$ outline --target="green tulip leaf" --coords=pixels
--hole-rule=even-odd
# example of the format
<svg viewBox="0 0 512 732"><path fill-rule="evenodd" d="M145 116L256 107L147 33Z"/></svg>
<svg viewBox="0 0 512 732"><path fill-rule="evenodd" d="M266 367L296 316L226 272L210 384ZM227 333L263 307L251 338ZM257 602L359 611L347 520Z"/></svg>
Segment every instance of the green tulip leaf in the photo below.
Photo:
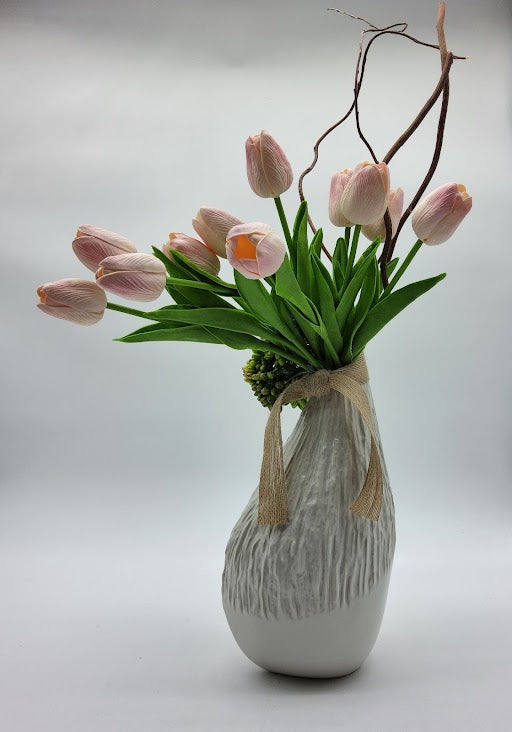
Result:
<svg viewBox="0 0 512 732"><path fill-rule="evenodd" d="M346 324L344 333L345 339L345 345L342 357L343 364L352 362L352 348L354 336L358 329L364 321L369 311L372 306L375 294L379 287L380 275L377 259L373 255L371 267L363 282L358 301L350 313Z"/></svg>
<svg viewBox="0 0 512 732"><path fill-rule="evenodd" d="M291 266L290 260L286 255L282 264L275 274L275 287L276 293L288 303L292 304L307 318L313 323L316 323L315 315L307 298L299 285Z"/></svg>
<svg viewBox="0 0 512 732"><path fill-rule="evenodd" d="M323 241L323 232L322 228L319 228L314 235L310 245L310 255L315 254L319 259L321 254Z"/></svg>
<svg viewBox="0 0 512 732"><path fill-rule="evenodd" d="M298 348L303 348L303 353L307 354L304 348L296 328L282 317L276 303L271 294L264 286L260 280L255 280L246 278L239 272L235 270L234 274L236 284L245 304L245 309L253 315L261 322L270 326L275 330L286 338Z"/></svg>
<svg viewBox="0 0 512 732"><path fill-rule="evenodd" d="M341 237L337 240L333 256L333 267L337 263L341 271L343 276L347 268L348 260L348 248L346 238ZM340 289L341 285L337 288Z"/></svg>
<svg viewBox="0 0 512 732"><path fill-rule="evenodd" d="M348 317L352 309L354 302L369 268L374 258L374 255L380 243L375 242L366 250L364 259L361 258L354 270L351 278L347 285L339 303L336 309L336 316L339 328L342 334Z"/></svg>
<svg viewBox="0 0 512 732"><path fill-rule="evenodd" d="M294 273L297 273L299 252L298 251L299 245L305 245L307 250L307 201L302 201L298 209L293 226L292 239L292 245L290 249L290 257L291 263Z"/></svg>
<svg viewBox="0 0 512 732"><path fill-rule="evenodd" d="M131 343L153 341L188 341L219 344L223 343L213 333L200 326L191 326L169 327L169 324L156 323L149 326L145 326L127 335L114 340L122 342Z"/></svg>
<svg viewBox="0 0 512 732"><path fill-rule="evenodd" d="M311 259L316 288L318 294L316 301L320 318L324 325L328 338L339 365L338 355L341 351L342 343L342 338L336 317L333 293L326 280L320 266L320 261L318 257L313 254Z"/></svg>
<svg viewBox="0 0 512 732"><path fill-rule="evenodd" d="M184 287L205 290L224 297L236 297L237 291L230 288L226 288L216 284L197 280L184 279L184 278L169 277L166 282L171 285L183 288Z"/></svg>
<svg viewBox="0 0 512 732"><path fill-rule="evenodd" d="M314 260L331 292L334 300L337 298L337 290L336 285L329 271L322 261L321 261L320 257L312 252L311 256Z"/></svg>
<svg viewBox="0 0 512 732"><path fill-rule="evenodd" d="M305 201L301 203L294 226L292 239L296 257L296 268L295 268L297 280L302 291L307 295L311 294L312 276L309 260L309 248L307 231L308 221L308 213L307 204Z"/></svg>
<svg viewBox="0 0 512 732"><path fill-rule="evenodd" d="M173 250L172 253L173 258L185 271L189 272L191 277L198 279L203 282L212 283L229 290L236 291L236 285L225 281L218 277L204 270L180 252Z"/></svg>
<svg viewBox="0 0 512 732"><path fill-rule="evenodd" d="M445 273L438 276L415 282L391 293L379 301L369 312L366 318L356 333L353 342L352 351L354 358L361 352L369 341L391 320L416 299L427 292L446 277Z"/></svg>
<svg viewBox="0 0 512 732"><path fill-rule="evenodd" d="M344 279L344 275L345 271L337 260L333 258L333 264L332 262L334 281L337 293L340 292L343 286Z"/></svg>

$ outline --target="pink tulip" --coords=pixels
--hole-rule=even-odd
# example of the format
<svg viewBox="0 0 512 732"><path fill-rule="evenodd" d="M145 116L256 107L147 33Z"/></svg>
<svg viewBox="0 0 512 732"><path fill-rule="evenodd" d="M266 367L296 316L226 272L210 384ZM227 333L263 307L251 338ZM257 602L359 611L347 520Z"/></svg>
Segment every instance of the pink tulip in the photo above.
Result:
<svg viewBox="0 0 512 732"><path fill-rule="evenodd" d="M353 224L343 216L340 205L343 193L353 173L352 169L346 169L336 173L332 176L330 189L329 206L329 217L333 225L341 227L349 227Z"/></svg>
<svg viewBox="0 0 512 732"><path fill-rule="evenodd" d="M144 301L151 301L157 299L164 289L166 282L166 270L164 264L153 255L142 253L128 253L107 257L101 262L96 274L97 283L106 290L131 300Z"/></svg>
<svg viewBox="0 0 512 732"><path fill-rule="evenodd" d="M234 226L228 234L226 247L228 262L248 279L256 279L272 275L279 269L284 259L286 251L285 244L269 226L262 223L254 222Z"/></svg>
<svg viewBox="0 0 512 732"><path fill-rule="evenodd" d="M284 152L275 139L266 130L248 138L245 145L246 151L247 173L249 183L253 191L259 196L265 198L276 198L290 188L293 180L293 173L289 162Z"/></svg>
<svg viewBox="0 0 512 732"><path fill-rule="evenodd" d="M217 255L213 252L202 242L192 237L182 233L169 233L169 241L162 245L162 249L166 256L172 259L172 249L181 253L204 270L214 275L218 275L220 268L220 263Z"/></svg>
<svg viewBox="0 0 512 732"><path fill-rule="evenodd" d="M464 185L451 182L444 184L428 194L418 205L413 212L411 223L416 236L426 244L431 245L438 245L447 240L455 231L461 222L472 207L472 199L467 192Z"/></svg>
<svg viewBox="0 0 512 732"><path fill-rule="evenodd" d="M404 196L404 192L400 187L389 192L388 206L392 227L392 234L394 235L403 212ZM385 241L386 233L385 228L384 217L374 224L369 224L362 227L361 231L370 241L374 241L379 235L382 241Z"/></svg>
<svg viewBox="0 0 512 732"><path fill-rule="evenodd" d="M221 257L226 258L226 238L229 231L233 226L243 223L239 219L224 210L205 207L201 207L192 222L194 230L201 238L207 247Z"/></svg>
<svg viewBox="0 0 512 732"><path fill-rule="evenodd" d="M44 312L55 317L67 320L82 325L91 325L97 323L103 316L107 303L106 294L96 283L85 280L73 278L69 278L41 285L37 290L40 300L37 306Z"/></svg>
<svg viewBox="0 0 512 732"><path fill-rule="evenodd" d="M108 256L137 251L135 246L131 241L124 237L102 228L90 225L85 225L79 227L75 238L72 243L73 251L81 262L89 269L95 273L101 261Z"/></svg>
<svg viewBox="0 0 512 732"><path fill-rule="evenodd" d="M354 224L371 224L381 219L384 215L388 202L390 184L389 171L385 163L374 164L366 161L357 165L344 190L340 204L340 212L346 219Z"/></svg>

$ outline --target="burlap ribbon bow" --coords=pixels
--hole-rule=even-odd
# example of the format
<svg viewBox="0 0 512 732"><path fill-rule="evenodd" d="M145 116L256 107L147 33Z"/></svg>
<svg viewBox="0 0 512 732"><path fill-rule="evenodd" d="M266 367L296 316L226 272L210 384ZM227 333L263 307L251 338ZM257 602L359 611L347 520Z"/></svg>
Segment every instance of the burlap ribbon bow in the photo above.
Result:
<svg viewBox="0 0 512 732"><path fill-rule="evenodd" d="M364 485L359 495L350 508L357 515L375 520L379 519L382 503L383 486L382 467L378 452L374 421L368 399L362 385L368 382L369 376L364 356L360 355L354 362L334 371L321 370L294 381L276 399L269 416L265 431L263 457L259 488L258 525L275 525L288 523L288 500L285 475L280 415L282 406L307 397L318 397L327 395L332 389L350 400L359 412L371 436L371 450L369 463Z"/></svg>

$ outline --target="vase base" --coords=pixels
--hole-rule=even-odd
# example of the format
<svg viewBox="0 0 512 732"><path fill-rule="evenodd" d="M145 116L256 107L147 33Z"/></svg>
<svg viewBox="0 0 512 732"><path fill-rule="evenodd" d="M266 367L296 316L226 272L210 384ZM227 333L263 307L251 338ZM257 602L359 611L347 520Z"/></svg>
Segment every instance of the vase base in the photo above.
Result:
<svg viewBox="0 0 512 732"><path fill-rule="evenodd" d="M246 656L257 665L273 673L310 678L334 678L349 675L358 669L369 654L375 643L382 621L390 577L390 570L369 592L352 600L350 604L332 611L297 620L284 617L277 619L266 619L239 612L225 603L224 609L231 630L239 646Z"/></svg>

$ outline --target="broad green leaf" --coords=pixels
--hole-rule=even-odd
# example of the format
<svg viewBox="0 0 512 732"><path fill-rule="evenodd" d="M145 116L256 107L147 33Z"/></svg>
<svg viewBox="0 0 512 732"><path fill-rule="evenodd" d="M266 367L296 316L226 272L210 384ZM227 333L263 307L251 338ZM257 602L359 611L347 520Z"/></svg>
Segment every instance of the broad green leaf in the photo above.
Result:
<svg viewBox="0 0 512 732"><path fill-rule="evenodd" d="M374 257L375 252L379 245L377 241L369 247L366 252L366 257L354 271L352 276L346 287L336 311L336 317L340 331L344 336L344 328L349 314L354 304L355 299Z"/></svg>
<svg viewBox="0 0 512 732"><path fill-rule="evenodd" d="M172 277L181 278L189 280L195 280L199 279L195 275L185 268L175 260L169 259L161 250L154 246L152 248L154 256L162 262L165 266L169 275Z"/></svg>
<svg viewBox="0 0 512 732"><path fill-rule="evenodd" d="M282 264L275 274L275 287L277 294L287 302L293 304L303 315L314 323L315 321L315 316L306 296L301 289L292 269L289 258L286 256Z"/></svg>
<svg viewBox="0 0 512 732"><path fill-rule="evenodd" d="M333 264L338 263L343 277L346 270L348 262L348 248L347 243L345 238L341 237L337 240L333 256Z"/></svg>
<svg viewBox="0 0 512 732"><path fill-rule="evenodd" d="M333 294L325 279L320 266L320 260L313 254L311 260L318 296L316 302L321 320L325 326L329 340L338 361L342 346L342 339L336 317L334 299Z"/></svg>
<svg viewBox="0 0 512 732"><path fill-rule="evenodd" d="M245 277L239 272L235 270L234 275L238 290L242 296L249 312L255 316L259 321L269 325L300 349L302 344L300 337L295 329L288 324L281 316L278 308L270 293L264 286L261 281L249 279Z"/></svg>
<svg viewBox="0 0 512 732"><path fill-rule="evenodd" d="M372 307L377 303L383 291L382 280L379 267L379 277L372 304ZM399 260L398 256L390 261L387 265L387 274L389 280Z"/></svg>
<svg viewBox="0 0 512 732"><path fill-rule="evenodd" d="M310 247L310 254L315 254L319 259L322 250L323 238L323 232L320 227L316 232L311 242Z"/></svg>
<svg viewBox="0 0 512 732"><path fill-rule="evenodd" d="M116 340L129 343L153 341L179 341L211 343L224 345L237 350L268 350L267 345L247 334L235 333L220 329L186 325L171 328L168 324L159 324L142 328Z"/></svg>
<svg viewBox="0 0 512 732"><path fill-rule="evenodd" d="M311 291L311 270L309 260L309 249L307 229L308 223L308 213L307 204L304 200L299 208L300 217L298 213L295 223L292 238L296 256L296 276L300 287L305 294L309 295Z"/></svg>
<svg viewBox="0 0 512 732"><path fill-rule="evenodd" d="M399 257L396 257L391 260L387 265L387 274L389 278L393 273L399 261Z"/></svg>
<svg viewBox="0 0 512 732"><path fill-rule="evenodd" d="M217 328L238 333L243 333L251 335L278 346L291 354L295 352L293 344L272 330L263 326L256 318L243 310L220 308L192 308L188 309L169 306L147 313L148 317L164 322L179 322L194 325L199 325L209 328ZM297 357L292 360L297 361ZM301 357L300 353L296 356Z"/></svg>
<svg viewBox="0 0 512 732"><path fill-rule="evenodd" d="M380 301L371 309L363 323L355 335L352 349L354 357L358 355L372 338L392 319L416 299L428 291L446 277L446 273L434 277L412 283L391 293Z"/></svg>
<svg viewBox="0 0 512 732"><path fill-rule="evenodd" d="M223 343L213 333L200 326L169 327L170 324L156 323L149 326L145 326L127 335L114 340L122 342L127 342L131 343L153 341L189 341L210 343L214 343L218 344Z"/></svg>
<svg viewBox="0 0 512 732"><path fill-rule="evenodd" d="M147 313L147 316L160 321L169 321L200 325L208 327L216 327L242 333L246 333L264 338L274 335L269 330L260 324L258 320L248 313L237 309L215 308L186 308L167 306L155 311Z"/></svg>
<svg viewBox="0 0 512 732"><path fill-rule="evenodd" d="M340 292L343 286L344 278L344 274L345 270L341 266L339 262L334 258L332 263L333 269L334 282L336 287L337 292Z"/></svg>
<svg viewBox="0 0 512 732"><path fill-rule="evenodd" d="M205 284L200 282L192 272L188 270L175 260L169 259L162 251L153 246L153 253L159 260L163 262L170 276L167 281L166 285L166 289L169 295L179 304L187 304L200 307L212 306L225 307L232 307L229 304L214 295L210 296L208 292L204 293L199 290L205 287ZM224 288L224 292L231 292L231 291ZM217 285L211 285L217 288Z"/></svg>
<svg viewBox="0 0 512 732"><path fill-rule="evenodd" d="M286 305L286 303L276 292L274 288L271 292L271 296L274 303L278 311L281 318L292 332L297 332L297 325L290 312Z"/></svg>
<svg viewBox="0 0 512 732"><path fill-rule="evenodd" d="M266 344L263 343L258 339L248 334L239 333L217 328L206 328L204 329L210 331L213 336L217 338L220 343L236 350L267 350Z"/></svg>
<svg viewBox="0 0 512 732"><path fill-rule="evenodd" d="M169 278L167 284L178 289L190 303L196 307L205 308L217 307L234 308L233 305L214 292L208 284L198 281L175 279L177 278ZM226 291L228 297L234 297L233 291Z"/></svg>
<svg viewBox="0 0 512 732"><path fill-rule="evenodd" d="M290 257L292 269L296 274L297 268L297 260L298 256L297 249L298 240L300 235L301 226L306 215L306 227L307 225L307 201L302 201L298 209L293 226L292 239L292 245L290 249ZM306 240L307 238L307 227L306 229Z"/></svg>
<svg viewBox="0 0 512 732"><path fill-rule="evenodd" d="M358 259L354 265L352 275L355 275L361 266L363 266L366 260L370 253L375 253L377 249L380 245L381 241L380 237L377 237L364 251Z"/></svg>
<svg viewBox="0 0 512 732"><path fill-rule="evenodd" d="M187 290L184 288L180 288L174 287L168 283L166 285L166 290L172 299L178 304L186 304L191 305L193 304L191 300L187 295Z"/></svg>
<svg viewBox="0 0 512 732"><path fill-rule="evenodd" d="M318 256L312 253L312 258L316 262L317 266L320 270L326 283L331 291L334 300L337 296L337 289L334 281L329 271Z"/></svg>
<svg viewBox="0 0 512 732"><path fill-rule="evenodd" d="M172 250L173 258L183 269L190 273L190 275L203 282L210 282L218 285L225 289L236 291L236 285L225 281L218 277L204 270L193 262L180 252Z"/></svg>
<svg viewBox="0 0 512 732"><path fill-rule="evenodd" d="M182 288L184 287L204 290L226 297L236 297L236 290L225 288L219 285L212 283L196 280L184 279L184 278L169 277L166 282L173 286Z"/></svg>
<svg viewBox="0 0 512 732"><path fill-rule="evenodd" d="M373 256L370 270L364 280L358 301L348 317L345 329L345 344L342 356L343 363L348 363L352 361L352 345L355 334L363 322L372 306L375 293L378 288L378 284L380 280L380 273L376 257Z"/></svg>
<svg viewBox="0 0 512 732"><path fill-rule="evenodd" d="M312 361L314 357L321 362L316 365L321 365L324 355L322 344L322 339L319 332L321 327L317 324L314 324L307 318L303 314L293 303L289 302L287 305L298 326L304 335L306 341L311 352Z"/></svg>

